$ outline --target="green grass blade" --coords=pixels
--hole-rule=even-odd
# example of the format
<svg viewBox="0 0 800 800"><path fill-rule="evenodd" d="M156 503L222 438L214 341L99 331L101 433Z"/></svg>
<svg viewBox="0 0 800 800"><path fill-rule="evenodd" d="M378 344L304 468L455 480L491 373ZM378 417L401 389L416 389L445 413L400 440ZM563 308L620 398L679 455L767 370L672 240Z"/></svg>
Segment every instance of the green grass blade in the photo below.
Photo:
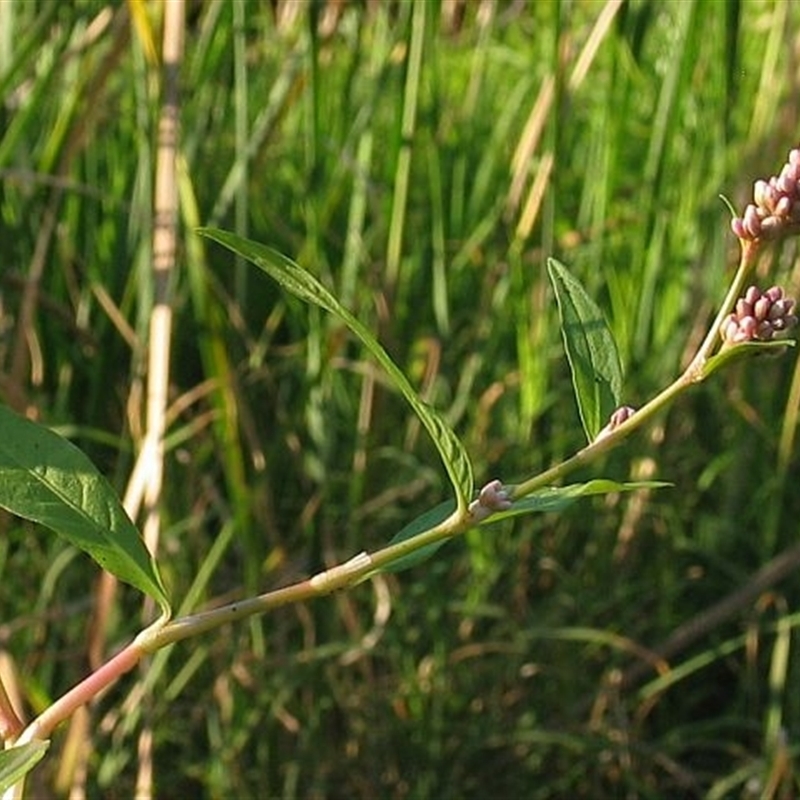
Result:
<svg viewBox="0 0 800 800"><path fill-rule="evenodd" d="M589 442L593 441L614 410L619 407L622 384L622 368L614 339L599 308L588 295L579 282L564 266L554 259L548 259L548 272L557 300L563 337L572 375L573 385L582 423Z"/></svg>
<svg viewBox="0 0 800 800"><path fill-rule="evenodd" d="M232 251L248 259L265 272L285 289L306 302L322 308L339 317L370 351L411 406L430 434L440 454L456 494L458 508L464 511L473 489L472 466L465 449L455 433L436 411L420 399L407 379L372 333L321 284L313 276L287 257L268 247L221 230L202 227L198 233L227 247Z"/></svg>
<svg viewBox="0 0 800 800"><path fill-rule="evenodd" d="M89 555L103 568L155 599L165 614L169 613L170 605L155 563L146 548L137 529L128 517L112 487L78 448L57 434L0 406L0 507L18 516L46 526Z"/></svg>
<svg viewBox="0 0 800 800"><path fill-rule="evenodd" d="M388 236L386 263L386 282L391 292L396 290L400 275L403 237L406 224L407 203L411 176L412 144L416 124L421 76L423 49L427 10L425 3L416 3L412 10L408 65L404 90L400 133L402 142L397 158L394 179L391 218Z"/></svg>

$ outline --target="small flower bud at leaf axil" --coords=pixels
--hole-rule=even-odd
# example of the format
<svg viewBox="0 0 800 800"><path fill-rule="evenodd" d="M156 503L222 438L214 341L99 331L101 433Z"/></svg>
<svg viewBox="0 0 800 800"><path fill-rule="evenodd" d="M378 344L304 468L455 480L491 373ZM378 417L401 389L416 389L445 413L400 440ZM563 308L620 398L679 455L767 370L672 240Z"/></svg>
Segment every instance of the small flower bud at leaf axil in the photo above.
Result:
<svg viewBox="0 0 800 800"><path fill-rule="evenodd" d="M628 406L621 406L612 413L607 424L599 432L595 438L594 442L603 439L631 417L635 412L635 408Z"/></svg>
<svg viewBox="0 0 800 800"><path fill-rule="evenodd" d="M486 519L494 513L508 510L513 505L507 490L500 480L495 479L483 486L479 493L479 497L471 502L468 509L473 522L478 523Z"/></svg>

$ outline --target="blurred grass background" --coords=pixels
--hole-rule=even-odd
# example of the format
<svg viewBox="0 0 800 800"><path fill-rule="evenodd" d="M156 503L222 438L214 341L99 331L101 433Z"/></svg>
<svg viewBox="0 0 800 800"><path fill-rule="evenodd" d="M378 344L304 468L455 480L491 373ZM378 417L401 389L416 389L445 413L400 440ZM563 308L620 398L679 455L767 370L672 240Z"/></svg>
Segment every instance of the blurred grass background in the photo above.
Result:
<svg viewBox="0 0 800 800"><path fill-rule="evenodd" d="M278 248L314 272L375 331L424 396L444 413L468 445L479 479L526 477L578 449L583 441L543 262L554 255L574 270L603 307L618 340L626 373L626 402L638 406L675 376L708 324L738 255L720 193L743 209L754 179L774 173L798 138L800 5L782 0L323 1L193 0L187 7L180 118L181 239L160 562L177 605L191 592L192 609L279 585L386 542L404 523L447 496L447 481L423 430L338 322L281 294L266 278L191 233L201 223L225 227ZM564 516L526 519L468 536L415 570L177 646L154 659L150 682L155 796L223 798L532 798L795 797L800 726L797 562L797 357L743 364L699 390L586 477L656 477L676 484L655 494L583 502ZM0 392L3 401L67 432L123 492L142 436L145 353L153 293L150 259L162 3L0 1ZM27 708L38 710L87 672L87 628L97 569L46 532L8 521L0 543L3 663L14 665ZM142 703L129 677L93 708L80 739L91 743L84 773L62 731L33 785L46 796L127 797L133 793ZM136 634L140 599L125 589L115 603L109 648ZM763 265L763 281L799 288L792 243ZM665 661L654 654L673 636Z"/></svg>

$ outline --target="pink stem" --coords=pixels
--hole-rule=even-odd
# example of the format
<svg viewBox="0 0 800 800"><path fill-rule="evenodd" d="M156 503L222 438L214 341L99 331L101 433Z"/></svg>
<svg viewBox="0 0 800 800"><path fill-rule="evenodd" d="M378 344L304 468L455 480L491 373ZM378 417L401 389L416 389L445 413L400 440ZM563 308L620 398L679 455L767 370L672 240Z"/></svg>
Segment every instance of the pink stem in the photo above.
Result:
<svg viewBox="0 0 800 800"><path fill-rule="evenodd" d="M24 728L24 725L17 715L3 684L0 680L0 740L4 741L16 738Z"/></svg>
<svg viewBox="0 0 800 800"><path fill-rule="evenodd" d="M57 725L71 716L76 709L93 699L125 673L131 670L140 660L145 653L138 642L134 640L111 659L67 692L57 700L29 725L20 738L20 741L28 741L36 739L46 739Z"/></svg>

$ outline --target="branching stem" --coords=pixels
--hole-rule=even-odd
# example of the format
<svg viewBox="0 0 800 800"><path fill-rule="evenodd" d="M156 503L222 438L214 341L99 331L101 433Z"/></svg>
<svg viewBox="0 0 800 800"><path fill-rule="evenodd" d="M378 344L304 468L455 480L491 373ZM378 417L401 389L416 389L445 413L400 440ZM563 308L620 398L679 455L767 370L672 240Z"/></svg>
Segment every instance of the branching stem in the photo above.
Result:
<svg viewBox="0 0 800 800"><path fill-rule="evenodd" d="M343 563L297 583L253 597L168 622L155 624L143 631L125 648L59 699L23 731L17 742L47 738L57 724L67 718L81 705L89 701L137 664L145 655L177 642L291 603L303 602L359 583L372 574L425 547L464 532L475 525L476 521L469 510L457 510L443 521L417 535L378 550L371 554L361 553ZM706 364L718 345L720 326L742 292L755 264L759 241L742 241L742 257L730 288L706 337L683 374L623 422L564 461L527 480L504 489L508 500L514 501L557 483L576 470L589 464L614 447L668 406L681 394L707 377ZM18 731L21 723L9 714L0 691L0 709L9 734Z"/></svg>

